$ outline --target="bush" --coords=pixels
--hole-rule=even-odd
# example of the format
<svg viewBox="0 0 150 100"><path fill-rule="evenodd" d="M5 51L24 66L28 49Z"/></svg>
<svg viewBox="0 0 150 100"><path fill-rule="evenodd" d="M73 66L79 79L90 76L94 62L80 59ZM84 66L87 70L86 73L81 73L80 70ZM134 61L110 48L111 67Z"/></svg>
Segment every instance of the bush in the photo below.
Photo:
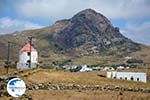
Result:
<svg viewBox="0 0 150 100"><path fill-rule="evenodd" d="M70 59L62 61L60 61L52 62L52 64L60 66L63 66L68 64L72 62L72 60Z"/></svg>
<svg viewBox="0 0 150 100"><path fill-rule="evenodd" d="M82 67L80 66L76 66L78 67L74 69L70 69L71 72L76 72L80 71Z"/></svg>
<svg viewBox="0 0 150 100"><path fill-rule="evenodd" d="M127 60L127 63L131 64L132 63L143 63L143 60L135 59L131 59Z"/></svg>

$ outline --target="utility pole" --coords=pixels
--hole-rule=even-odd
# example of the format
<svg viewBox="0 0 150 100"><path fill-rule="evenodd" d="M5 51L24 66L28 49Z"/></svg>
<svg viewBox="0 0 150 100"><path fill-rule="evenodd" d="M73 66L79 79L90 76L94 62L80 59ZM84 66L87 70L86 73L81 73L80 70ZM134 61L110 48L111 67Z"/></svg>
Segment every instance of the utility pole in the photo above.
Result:
<svg viewBox="0 0 150 100"><path fill-rule="evenodd" d="M8 75L9 68L11 64L11 59L10 61L11 57L9 56L13 56L12 55L10 51L11 46L15 45L22 46L18 44L17 43L8 41L7 44L8 44L7 47L7 55L5 63L5 66L4 67L6 68L6 72Z"/></svg>
<svg viewBox="0 0 150 100"><path fill-rule="evenodd" d="M31 68L31 53L32 49L31 51L32 47L31 49L32 41L33 37L31 35L29 38L28 36L30 47L30 59L29 57L30 61L29 64L29 68Z"/></svg>
<svg viewBox="0 0 150 100"><path fill-rule="evenodd" d="M10 42L8 40L8 44L7 57L7 61L4 63L6 64L5 67L7 68L6 73L8 74L9 69L11 61L10 63Z"/></svg>

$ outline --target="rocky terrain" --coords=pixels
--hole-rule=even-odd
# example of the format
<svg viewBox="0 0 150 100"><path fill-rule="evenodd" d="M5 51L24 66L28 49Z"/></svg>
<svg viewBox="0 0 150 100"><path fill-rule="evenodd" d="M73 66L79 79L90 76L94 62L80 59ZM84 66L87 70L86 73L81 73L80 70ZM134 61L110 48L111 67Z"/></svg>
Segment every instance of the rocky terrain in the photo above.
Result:
<svg viewBox="0 0 150 100"><path fill-rule="evenodd" d="M141 49L142 45L138 44L127 38L123 36L120 32L118 27L114 27L108 19L103 15L91 9L87 9L78 13L71 18L69 19L61 20L57 21L51 26L40 29L32 30L28 30L20 32L15 32L11 34L5 35L0 36L0 54L1 52L0 58L2 58L6 57L7 42L9 41L12 42L13 52L12 50L13 55L11 56L17 57L18 52L21 47L28 41L28 36L32 35L34 38L33 45L40 51L39 54L42 57L48 57L53 54L63 54L63 55L67 54L70 56L81 56L97 54L110 55L122 55L137 51Z"/></svg>
<svg viewBox="0 0 150 100"><path fill-rule="evenodd" d="M64 29L57 33L57 35L53 38L56 44L54 45L56 46L62 50L69 50L76 49L84 54L99 53L108 50L108 52L112 50L114 50L114 52L120 52L124 51L124 53L127 53L139 50L140 46L139 44L135 43L129 39L123 36L120 32L118 27L113 27L113 26L109 20L104 16L102 14L98 13L91 9L87 9L78 13L68 20L62 20L55 23L67 23L66 27Z"/></svg>

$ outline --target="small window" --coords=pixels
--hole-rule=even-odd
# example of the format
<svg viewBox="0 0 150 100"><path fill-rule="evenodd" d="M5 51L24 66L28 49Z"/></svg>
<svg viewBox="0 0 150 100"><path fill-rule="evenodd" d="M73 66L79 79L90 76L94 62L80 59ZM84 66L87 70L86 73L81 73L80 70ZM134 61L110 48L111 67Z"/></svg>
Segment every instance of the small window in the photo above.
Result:
<svg viewBox="0 0 150 100"><path fill-rule="evenodd" d="M131 76L131 80L134 80L133 76L132 78Z"/></svg>
<svg viewBox="0 0 150 100"><path fill-rule="evenodd" d="M127 80L127 77L125 77L125 80Z"/></svg>
<svg viewBox="0 0 150 100"><path fill-rule="evenodd" d="M30 52L27 52L27 55L30 56Z"/></svg>
<svg viewBox="0 0 150 100"><path fill-rule="evenodd" d="M30 63L30 60L27 60L27 63Z"/></svg>
<svg viewBox="0 0 150 100"><path fill-rule="evenodd" d="M137 78L137 81L139 81L139 78Z"/></svg>

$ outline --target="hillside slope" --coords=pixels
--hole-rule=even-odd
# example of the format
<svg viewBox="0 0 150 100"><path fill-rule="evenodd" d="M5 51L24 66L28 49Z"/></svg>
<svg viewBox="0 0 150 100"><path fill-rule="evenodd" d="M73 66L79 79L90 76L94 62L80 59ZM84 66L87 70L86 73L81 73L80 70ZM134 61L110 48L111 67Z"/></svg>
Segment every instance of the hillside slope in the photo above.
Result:
<svg viewBox="0 0 150 100"><path fill-rule="evenodd" d="M87 9L80 12L75 15L70 19L68 19L57 21L51 26L40 29L31 30L27 30L20 32L15 32L11 34L0 36L0 58L2 59L6 58L7 52L6 53L7 47L7 42L10 41L14 43L12 47L12 51L13 57L17 57L19 49L28 41L28 36L33 36L34 38L33 45L38 49L40 57L49 57L55 55L79 56L84 56L95 55L113 55L124 56L130 53L137 51L141 49L142 45L136 43L129 39L125 37L120 33L119 28L113 26L109 20L103 15L91 9Z"/></svg>

